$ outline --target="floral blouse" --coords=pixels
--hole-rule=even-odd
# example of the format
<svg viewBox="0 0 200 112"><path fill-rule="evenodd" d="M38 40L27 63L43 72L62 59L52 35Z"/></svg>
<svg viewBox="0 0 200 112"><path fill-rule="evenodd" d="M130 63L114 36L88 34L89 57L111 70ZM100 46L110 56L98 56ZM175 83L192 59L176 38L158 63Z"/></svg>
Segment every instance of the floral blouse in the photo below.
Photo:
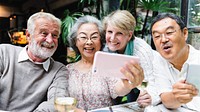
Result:
<svg viewBox="0 0 200 112"><path fill-rule="evenodd" d="M81 109L88 109L88 110L105 107L112 105L112 98L116 98L117 96L117 95L114 89L115 87L115 85L119 79L109 77L105 78L92 74L91 70L87 73L82 73L78 70L75 67L75 63L71 63L73 64L69 64L66 66L69 72L69 87L68 89L70 97L73 97L77 99L78 103L77 107Z"/></svg>

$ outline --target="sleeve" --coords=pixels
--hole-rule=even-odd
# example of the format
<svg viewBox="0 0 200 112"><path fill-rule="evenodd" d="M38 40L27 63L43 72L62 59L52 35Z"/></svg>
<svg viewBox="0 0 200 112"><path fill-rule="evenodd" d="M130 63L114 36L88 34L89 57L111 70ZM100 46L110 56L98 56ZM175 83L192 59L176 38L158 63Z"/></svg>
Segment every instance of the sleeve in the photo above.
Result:
<svg viewBox="0 0 200 112"><path fill-rule="evenodd" d="M34 112L56 112L55 108L54 107L54 102L50 102L46 101L47 102L43 102L37 107L38 108L33 111Z"/></svg>
<svg viewBox="0 0 200 112"><path fill-rule="evenodd" d="M111 97L114 99L118 96L117 92L115 91L115 87L117 84L117 82L121 79L110 77L106 77L105 79L108 85L108 88L110 92Z"/></svg>
<svg viewBox="0 0 200 112"><path fill-rule="evenodd" d="M54 79L52 83L48 89L47 96L47 101L43 102L38 106L34 112L55 112L54 103L55 98L58 97L65 97L69 96L68 89L68 72L65 66L62 66L60 69L56 74Z"/></svg>
<svg viewBox="0 0 200 112"><path fill-rule="evenodd" d="M4 46L0 45L0 79L3 73L3 56L4 56L3 52L2 48L3 49L2 47Z"/></svg>
<svg viewBox="0 0 200 112"><path fill-rule="evenodd" d="M140 64L143 69L145 77L145 80L149 80L147 79L152 76L153 72L153 62L152 64L153 56L153 51L152 53L153 49L143 40L138 38L135 38L134 45L134 55L139 57L140 59Z"/></svg>
<svg viewBox="0 0 200 112"><path fill-rule="evenodd" d="M150 95L152 99L152 105L156 105L160 103L161 101L160 97L157 90L158 85L156 85L155 80L157 79L155 79L158 69L157 65L155 60L157 55L156 53L158 52L154 51L153 50L154 58L152 62L153 62L153 73L148 79L148 85L146 89L147 91Z"/></svg>
<svg viewBox="0 0 200 112"><path fill-rule="evenodd" d="M155 83L156 77L159 76L155 74L161 74L157 72L159 71L159 69L157 61L157 59L156 59L158 55L157 52L152 49L147 43L140 39L136 38L135 42L135 46L134 53L136 56L140 57L140 62L142 69L143 67L145 79L146 80L148 81L148 85L146 89L147 91L150 95L152 99L152 104L155 105L159 103L160 102L160 98L157 89L158 91L158 85L160 85Z"/></svg>
<svg viewBox="0 0 200 112"><path fill-rule="evenodd" d="M170 80L168 75L171 74L167 71L168 69L166 68L166 64L159 54L158 52L154 51L153 69L153 80L155 81L149 81L152 82L148 84L147 90L150 95L151 95L152 99L152 104L155 105L159 104L161 101L160 94L164 92L170 92L172 89L172 84Z"/></svg>
<svg viewBox="0 0 200 112"><path fill-rule="evenodd" d="M1 45L0 48L0 76L1 78L3 72L3 68L2 59L3 61L2 57L3 53L2 55Z"/></svg>
<svg viewBox="0 0 200 112"><path fill-rule="evenodd" d="M155 70L155 84L157 88L158 95L159 95L164 92L168 92L172 91L172 85L175 83L173 77L171 75L170 68L169 68L167 63L160 55L156 57L154 64L155 68L154 66Z"/></svg>

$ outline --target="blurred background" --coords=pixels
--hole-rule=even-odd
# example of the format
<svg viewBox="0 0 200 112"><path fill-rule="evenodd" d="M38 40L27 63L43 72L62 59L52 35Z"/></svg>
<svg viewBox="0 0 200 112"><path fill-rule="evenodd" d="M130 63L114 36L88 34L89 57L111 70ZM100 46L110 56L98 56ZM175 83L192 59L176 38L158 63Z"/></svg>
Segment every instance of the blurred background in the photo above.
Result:
<svg viewBox="0 0 200 112"><path fill-rule="evenodd" d="M53 57L56 60L61 62L65 64L76 61L76 54L74 54L73 50L68 46L67 39L68 34L76 19L79 17L87 14L95 16L99 19L102 20L104 16L113 11L118 9L129 10L134 16L136 18L137 24L135 31L135 35L143 39L152 46L153 50L155 48L151 38L149 31L150 24L153 17L157 15L160 12L171 12L181 16L185 23L189 29L189 33L188 43L192 44L195 48L200 49L200 0L0 0L0 43L7 43L16 45L20 46L24 46L28 43L25 36L26 23L29 16L36 12L42 11L51 13L62 20L62 34L60 35L58 48Z"/></svg>

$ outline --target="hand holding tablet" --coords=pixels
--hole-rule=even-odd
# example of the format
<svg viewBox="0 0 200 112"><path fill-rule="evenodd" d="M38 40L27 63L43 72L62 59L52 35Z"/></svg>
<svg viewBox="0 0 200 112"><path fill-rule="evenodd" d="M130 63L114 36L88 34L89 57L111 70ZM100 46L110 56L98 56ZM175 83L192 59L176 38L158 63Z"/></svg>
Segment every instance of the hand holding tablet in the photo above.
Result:
<svg viewBox="0 0 200 112"><path fill-rule="evenodd" d="M100 75L104 77L118 77L116 78L126 79L126 77L120 72L121 66L122 68L125 64L125 63L131 60L133 60L138 63L139 63L139 57L134 56L130 56L121 54L110 53L99 51L98 50L95 54L94 61L92 69L92 72L97 75Z"/></svg>
<svg viewBox="0 0 200 112"><path fill-rule="evenodd" d="M200 65L195 64L192 64L188 65L187 73L186 82L187 82L194 85L199 91L198 97L199 95L200 97Z"/></svg>

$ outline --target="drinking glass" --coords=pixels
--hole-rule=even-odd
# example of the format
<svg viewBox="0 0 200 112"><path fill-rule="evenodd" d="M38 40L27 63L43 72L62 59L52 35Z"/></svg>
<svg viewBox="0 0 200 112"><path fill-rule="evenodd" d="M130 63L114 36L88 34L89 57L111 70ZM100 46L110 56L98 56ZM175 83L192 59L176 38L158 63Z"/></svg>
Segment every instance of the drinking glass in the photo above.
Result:
<svg viewBox="0 0 200 112"><path fill-rule="evenodd" d="M56 111L59 112L74 112L76 107L77 101L75 98L71 97L56 97L54 102Z"/></svg>
<svg viewBox="0 0 200 112"><path fill-rule="evenodd" d="M148 81L144 79L140 85L136 87L141 91L139 92L143 92L146 88L148 84ZM143 111L144 109L144 107L142 105L138 104L138 108L139 106Z"/></svg>
<svg viewBox="0 0 200 112"><path fill-rule="evenodd" d="M56 85L55 92L54 107L55 105L56 112L74 112L76 108L77 102L76 98L64 96L64 95L68 95L67 92L67 88L59 87L58 84L58 82ZM62 94L65 93L67 94Z"/></svg>
<svg viewBox="0 0 200 112"><path fill-rule="evenodd" d="M136 87L141 91L144 91L148 84L148 81L144 79L141 84Z"/></svg>

